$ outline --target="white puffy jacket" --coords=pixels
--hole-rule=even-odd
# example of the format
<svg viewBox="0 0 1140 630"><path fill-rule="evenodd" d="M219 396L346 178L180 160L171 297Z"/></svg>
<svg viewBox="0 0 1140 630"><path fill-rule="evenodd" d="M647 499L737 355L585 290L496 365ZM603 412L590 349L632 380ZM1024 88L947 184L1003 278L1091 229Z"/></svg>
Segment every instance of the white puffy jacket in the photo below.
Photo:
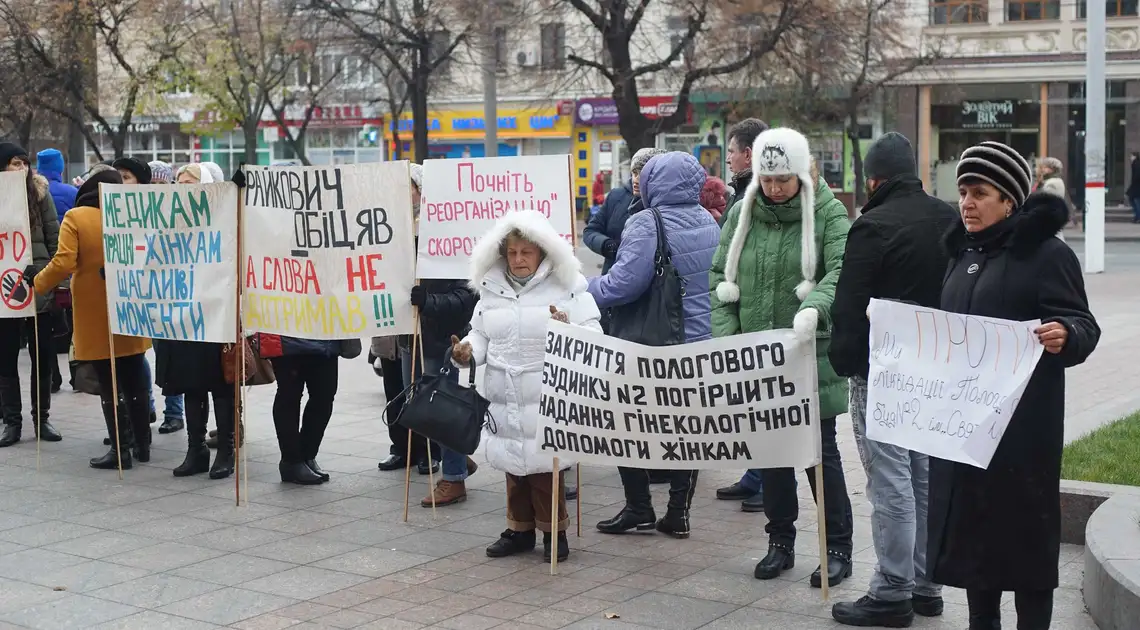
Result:
<svg viewBox="0 0 1140 630"><path fill-rule="evenodd" d="M472 356L477 364L486 364L484 388L497 429L496 433L486 432L484 442L488 462L496 469L518 476L552 471L552 455L539 453L534 442L540 405L547 325L551 318L550 305L568 314L570 323L600 331L600 315L572 247L557 232L543 215L532 211L507 214L477 244L471 260L471 286L481 294L471 322L471 331L464 340L472 345ZM517 293L507 278L506 263L499 251L506 236L516 230L544 251L545 258L529 283ZM560 468L573 463L560 460Z"/></svg>

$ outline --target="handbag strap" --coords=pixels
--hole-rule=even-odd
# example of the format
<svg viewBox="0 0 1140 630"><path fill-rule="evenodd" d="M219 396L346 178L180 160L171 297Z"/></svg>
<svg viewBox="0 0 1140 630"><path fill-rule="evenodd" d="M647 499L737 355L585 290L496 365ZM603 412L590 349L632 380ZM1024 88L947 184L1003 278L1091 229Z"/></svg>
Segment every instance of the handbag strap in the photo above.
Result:
<svg viewBox="0 0 1140 630"><path fill-rule="evenodd" d="M449 373L453 366L452 361L453 346L449 346L444 357L443 366L440 371L443 375ZM469 362L469 378L468 382L470 387L475 387L476 377L476 368L473 357Z"/></svg>
<svg viewBox="0 0 1140 630"><path fill-rule="evenodd" d="M655 261L656 270L660 274L665 264L671 263L671 254L668 244L663 223L663 219L658 208L650 208L655 220L657 232L657 247Z"/></svg>

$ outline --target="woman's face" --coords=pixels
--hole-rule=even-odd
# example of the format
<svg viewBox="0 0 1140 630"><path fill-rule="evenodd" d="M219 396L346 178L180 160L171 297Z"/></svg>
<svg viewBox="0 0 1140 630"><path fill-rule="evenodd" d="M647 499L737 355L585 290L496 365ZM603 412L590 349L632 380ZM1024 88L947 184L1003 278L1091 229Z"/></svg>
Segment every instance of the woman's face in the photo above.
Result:
<svg viewBox="0 0 1140 630"><path fill-rule="evenodd" d="M633 192L634 196L640 196L639 182L640 176L640 171L631 173L632 187Z"/></svg>
<svg viewBox="0 0 1140 630"><path fill-rule="evenodd" d="M414 216L418 217L421 201L422 193L420 187L413 182L412 185L412 201Z"/></svg>
<svg viewBox="0 0 1140 630"><path fill-rule="evenodd" d="M990 184L982 182L964 184L959 186L959 204L961 217L967 232L977 232L985 229L997 223L1010 215L1013 209L1013 204L1011 200L1003 200L997 189Z"/></svg>
<svg viewBox="0 0 1140 630"><path fill-rule="evenodd" d="M130 171L125 169L117 169L122 177L124 184L138 184L138 181L134 174Z"/></svg>
<svg viewBox="0 0 1140 630"><path fill-rule="evenodd" d="M782 175L778 176L761 176L760 181L763 192L767 198L776 203L783 203L794 197L799 191L800 185L798 177L794 175Z"/></svg>
<svg viewBox="0 0 1140 630"><path fill-rule="evenodd" d="M29 161L22 157L14 157L9 162L5 169L7 171L27 171L30 167Z"/></svg>
<svg viewBox="0 0 1140 630"><path fill-rule="evenodd" d="M200 181L194 177L190 172L184 171L178 175L177 182L179 184L196 184Z"/></svg>
<svg viewBox="0 0 1140 630"><path fill-rule="evenodd" d="M542 250L536 245L526 240L515 237L510 237L507 242L506 253L508 265L511 274L518 277L524 277L529 276L536 272L542 260Z"/></svg>

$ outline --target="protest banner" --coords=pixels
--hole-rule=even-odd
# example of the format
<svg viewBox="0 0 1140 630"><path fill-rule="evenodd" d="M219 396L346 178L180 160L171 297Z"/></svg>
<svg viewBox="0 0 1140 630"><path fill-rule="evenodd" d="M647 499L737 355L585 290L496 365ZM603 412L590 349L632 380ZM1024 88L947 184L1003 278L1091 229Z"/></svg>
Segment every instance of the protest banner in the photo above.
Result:
<svg viewBox="0 0 1140 630"><path fill-rule="evenodd" d="M197 185L101 185L105 274L111 331L118 335L159 339L226 343L234 341L237 312L237 213L238 191L232 182Z"/></svg>
<svg viewBox="0 0 1140 630"><path fill-rule="evenodd" d="M1039 320L1023 322L954 313L892 301L871 300L869 311L871 331L866 424L868 438L944 459L987 468L1044 350L1033 331L1041 325Z"/></svg>
<svg viewBox="0 0 1140 630"><path fill-rule="evenodd" d="M408 161L312 167L246 167L243 244L245 260L241 271L245 289L243 318L245 331L279 334L309 339L332 340L403 334L414 332L414 309L410 303L415 264L411 182Z"/></svg>
<svg viewBox="0 0 1140 630"><path fill-rule="evenodd" d="M574 244L574 203L570 173L570 155L427 160L424 164L424 189L422 198L417 261L417 277L425 279L467 278L469 261L476 243L502 216L512 211L535 210L546 216L558 232L570 243Z"/></svg>
<svg viewBox="0 0 1140 630"><path fill-rule="evenodd" d="M745 334L690 344L661 347L642 346L579 327L552 321L548 327L541 404L535 448L551 455L595 465L663 469L731 470L790 467L804 469L821 462L815 342L797 340L790 329Z"/></svg>
<svg viewBox="0 0 1140 630"><path fill-rule="evenodd" d="M22 171L0 172L0 318L17 318L30 317L35 314L34 292L23 279L23 272L33 259L31 246L26 178L28 173Z"/></svg>

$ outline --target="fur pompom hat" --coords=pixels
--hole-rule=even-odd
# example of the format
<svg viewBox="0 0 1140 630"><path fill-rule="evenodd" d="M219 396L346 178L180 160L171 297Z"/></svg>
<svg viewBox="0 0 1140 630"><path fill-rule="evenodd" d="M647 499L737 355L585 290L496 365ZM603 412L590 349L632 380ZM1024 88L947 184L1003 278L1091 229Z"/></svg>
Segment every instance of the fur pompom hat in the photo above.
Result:
<svg viewBox="0 0 1140 630"><path fill-rule="evenodd" d="M795 175L799 180L802 218L801 269L803 280L796 288L796 295L802 302L815 286L817 260L815 232L815 179L812 174L813 160L808 141L801 133L789 128L774 128L763 132L756 138L752 150L752 179L746 190L728 252L724 270L725 280L716 287L717 298L724 303L739 302L740 290L737 281L740 257L751 226L751 210L761 190L760 178L764 176L778 176Z"/></svg>

